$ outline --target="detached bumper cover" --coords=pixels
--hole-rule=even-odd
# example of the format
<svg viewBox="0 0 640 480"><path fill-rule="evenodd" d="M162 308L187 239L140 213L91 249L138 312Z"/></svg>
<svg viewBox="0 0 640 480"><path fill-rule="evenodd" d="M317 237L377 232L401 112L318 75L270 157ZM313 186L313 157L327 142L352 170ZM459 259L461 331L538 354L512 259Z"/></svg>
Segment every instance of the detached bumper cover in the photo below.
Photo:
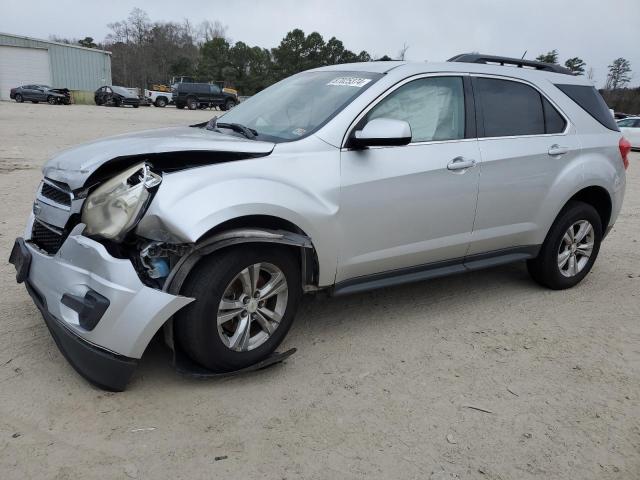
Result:
<svg viewBox="0 0 640 480"><path fill-rule="evenodd" d="M170 294L145 286L140 280L129 260L112 257L101 244L81 235L83 224L73 230L55 255L49 255L39 249L26 238L23 244L28 252L29 259L28 272L23 272L25 284L34 301L40 310L56 342L68 360L80 374L100 387L112 390L121 390L129 379L137 361L142 355L153 336L173 314L194 299ZM107 300L108 305L94 324L89 325L81 318L82 310L69 303L69 298L82 299L93 293Z"/></svg>
<svg viewBox="0 0 640 480"><path fill-rule="evenodd" d="M85 341L73 333L67 328L47 310L46 304L41 296L27 280L25 283L27 290L40 311L51 334L60 350L70 364L77 372L91 383L100 388L111 391L123 391L128 383L139 360L118 355L100 348Z"/></svg>

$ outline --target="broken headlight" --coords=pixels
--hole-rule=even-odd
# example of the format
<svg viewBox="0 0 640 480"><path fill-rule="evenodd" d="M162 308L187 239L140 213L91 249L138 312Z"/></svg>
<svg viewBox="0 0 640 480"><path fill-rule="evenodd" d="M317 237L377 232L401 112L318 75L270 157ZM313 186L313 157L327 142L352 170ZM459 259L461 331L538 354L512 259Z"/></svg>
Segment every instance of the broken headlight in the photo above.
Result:
<svg viewBox="0 0 640 480"><path fill-rule="evenodd" d="M86 225L85 234L98 236L118 242L122 241L124 237L139 222L150 197L150 189L160 184L162 178L150 170L144 162L134 166L106 181L92 192L87 198L83 205L81 221Z"/></svg>

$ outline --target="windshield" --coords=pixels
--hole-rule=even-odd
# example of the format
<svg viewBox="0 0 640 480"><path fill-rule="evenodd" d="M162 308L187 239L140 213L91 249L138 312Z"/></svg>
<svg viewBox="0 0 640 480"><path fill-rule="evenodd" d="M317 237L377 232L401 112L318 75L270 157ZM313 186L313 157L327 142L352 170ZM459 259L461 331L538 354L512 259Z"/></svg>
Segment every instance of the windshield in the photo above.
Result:
<svg viewBox="0 0 640 480"><path fill-rule="evenodd" d="M256 131L258 139L280 142L296 140L312 133L322 126L383 75L381 74L366 72L317 71L297 74L273 85L243 102L220 118L220 122L240 124Z"/></svg>

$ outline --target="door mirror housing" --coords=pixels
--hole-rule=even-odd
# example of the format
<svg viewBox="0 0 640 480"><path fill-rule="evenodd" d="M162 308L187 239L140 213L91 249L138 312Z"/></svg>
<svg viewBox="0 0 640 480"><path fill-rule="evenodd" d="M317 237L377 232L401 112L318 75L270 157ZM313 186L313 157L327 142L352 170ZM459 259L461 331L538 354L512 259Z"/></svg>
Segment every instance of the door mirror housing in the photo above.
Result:
<svg viewBox="0 0 640 480"><path fill-rule="evenodd" d="M411 128L408 122L401 120L386 118L377 118L368 122L363 129L354 131L349 142L349 147L356 148L364 148L372 146L400 146L410 144L412 137Z"/></svg>

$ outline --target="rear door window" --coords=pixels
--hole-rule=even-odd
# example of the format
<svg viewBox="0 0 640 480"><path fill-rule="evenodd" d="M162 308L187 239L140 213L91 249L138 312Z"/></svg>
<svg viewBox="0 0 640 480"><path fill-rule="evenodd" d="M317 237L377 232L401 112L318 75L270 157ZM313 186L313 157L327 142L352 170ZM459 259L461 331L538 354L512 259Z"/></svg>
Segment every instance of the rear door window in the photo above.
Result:
<svg viewBox="0 0 640 480"><path fill-rule="evenodd" d="M545 133L550 134L557 134L561 133L565 130L566 126L566 121L562 116L553 106L546 98L542 97L545 125Z"/></svg>
<svg viewBox="0 0 640 480"><path fill-rule="evenodd" d="M522 83L499 79L477 78L477 85L484 126L484 137L520 136L525 135L536 135L545 133L545 117L540 94L533 88Z"/></svg>

